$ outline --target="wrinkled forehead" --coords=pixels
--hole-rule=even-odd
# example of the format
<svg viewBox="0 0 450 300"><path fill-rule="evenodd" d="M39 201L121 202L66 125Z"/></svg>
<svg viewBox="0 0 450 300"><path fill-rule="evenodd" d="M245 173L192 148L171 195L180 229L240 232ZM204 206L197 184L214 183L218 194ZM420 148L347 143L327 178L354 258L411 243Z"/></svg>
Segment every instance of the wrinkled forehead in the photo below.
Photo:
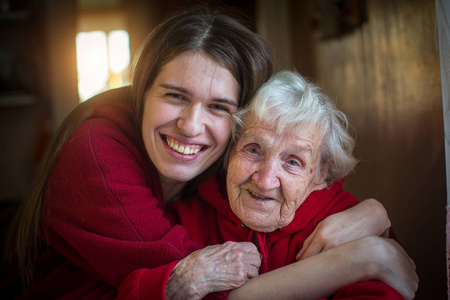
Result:
<svg viewBox="0 0 450 300"><path fill-rule="evenodd" d="M238 139L243 136L246 132L255 130L255 128L259 128L271 131L273 134L274 138L284 138L288 137L296 139L297 138L305 138L305 135L313 135L316 141L320 141L323 139L324 131L321 124L314 124L313 122L306 120L299 122L294 123L287 120L283 120L277 119L268 121L257 117L250 113L245 117L243 124L242 122L241 127L240 133Z"/></svg>
<svg viewBox="0 0 450 300"><path fill-rule="evenodd" d="M307 151L312 154L318 151L322 143L323 136L322 131L319 127L314 124L309 123L299 124L295 124L291 126L284 126L281 131L277 123L271 123L266 121L253 118L249 118L243 127L237 144L248 143L253 143L260 144L275 150L295 152L300 151L302 152Z"/></svg>

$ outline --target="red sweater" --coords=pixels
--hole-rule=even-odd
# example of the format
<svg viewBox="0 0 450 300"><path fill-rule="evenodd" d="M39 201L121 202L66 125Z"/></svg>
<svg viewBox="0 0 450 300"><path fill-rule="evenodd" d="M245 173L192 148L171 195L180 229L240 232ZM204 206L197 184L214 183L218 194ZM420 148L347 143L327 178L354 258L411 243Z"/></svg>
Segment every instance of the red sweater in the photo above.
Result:
<svg viewBox="0 0 450 300"><path fill-rule="evenodd" d="M261 233L242 226L240 221L232 211L228 202L226 195L225 180L218 181L215 176L199 185L199 191L200 198L187 202L178 202L173 205L173 209L178 218L173 218L174 222L180 223L190 232L191 236L207 245L222 243L226 241L249 241L256 244L263 258L260 273L267 272L295 262L295 257L302 247L305 240L313 231L319 222L331 215L356 205L357 201L350 193L343 191L343 179L328 188L313 192L297 210L293 221L281 230L268 233ZM367 281L350 285L342 288L334 295L332 299L404 299L399 293L385 283L373 281Z"/></svg>
<svg viewBox="0 0 450 300"><path fill-rule="evenodd" d="M166 280L176 262L202 246L190 238L188 232L179 225L172 226L165 216L165 208L159 175L149 159L137 130L134 114L126 104L116 103L98 107L90 117L76 130L63 150L55 166L49 181L45 198L44 217L45 226L42 231L43 249L39 256L36 268L35 283L29 291L30 298L53 299L64 296L68 299L79 299L83 297L94 299L104 298L109 299L116 297L116 289L129 273L140 268L157 268L151 271L154 277L146 286L153 289L164 289Z"/></svg>

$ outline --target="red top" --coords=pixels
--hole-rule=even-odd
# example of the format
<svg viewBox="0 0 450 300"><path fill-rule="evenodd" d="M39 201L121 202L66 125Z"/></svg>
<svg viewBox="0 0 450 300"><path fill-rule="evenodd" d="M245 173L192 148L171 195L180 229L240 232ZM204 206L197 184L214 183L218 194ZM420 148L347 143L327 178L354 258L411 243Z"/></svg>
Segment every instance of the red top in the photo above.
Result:
<svg viewBox="0 0 450 300"><path fill-rule="evenodd" d="M223 243L227 241L249 241L256 244L262 256L262 264L260 268L260 273L267 272L295 262L295 257L302 247L305 240L313 231L318 224L328 216L347 209L359 203L351 194L343 190L343 180L337 182L330 187L318 191L312 192L297 210L293 221L287 226L278 231L267 233L257 232L241 225L241 221L232 211L227 199L226 193L225 180L212 177L200 185L198 191L201 198L198 197L189 202L178 202L173 205L173 209L178 218L173 218L174 222L180 222L190 233L193 238L202 241L205 245ZM332 298L337 299L404 299L398 292L383 282L373 281L366 281L341 288Z"/></svg>
<svg viewBox="0 0 450 300"><path fill-rule="evenodd" d="M204 246L191 239L186 229L178 225L172 225L167 218L158 172L149 159L137 130L137 123L131 110L126 104L116 103L98 107L90 117L76 130L63 150L50 177L45 198L44 217L45 226L42 230L43 246L36 265L35 283L28 292L28 299L53 299L63 297L67 299L113 299L118 292L118 298L131 299L163 299L167 279L178 260ZM179 203L180 220L200 241L215 244L232 235L234 240L240 239L248 230L241 227L230 214L223 215L220 227L214 214L215 208L205 202L195 198L190 205ZM300 248L303 241L316 225L309 225L299 233L294 248L282 246L285 242L276 233L266 237L269 254L267 265L269 269L288 263ZM397 293L386 286L379 288L382 283L362 283L365 294L376 295L375 290L380 296L366 299L386 299L387 292ZM217 196L221 209L228 206L216 188L208 188L209 183L202 184L202 197L209 199L208 191ZM347 204L337 204L316 217L318 222L327 215L348 208ZM11 289L11 279L0 286L0 294L8 296ZM288 262L272 255L273 248L289 254ZM361 299L353 296L358 289L342 289L343 298ZM196 221L207 222L208 233L195 228ZM367 290L375 284L374 293ZM280 233L289 232L289 225ZM172 216L172 223L177 221ZM216 294L219 298L224 294ZM23 294L18 298L25 298Z"/></svg>
<svg viewBox="0 0 450 300"><path fill-rule="evenodd" d="M74 133L63 150L55 166L47 187L45 198L44 217L45 227L42 231L43 251L39 254L36 268L35 283L29 293L33 298L52 299L65 296L69 299L78 299L85 297L94 299L115 297L116 289L129 273L137 269L161 267L153 270L154 278L151 285L163 290L169 274L178 260L201 248L200 244L189 238L188 232L182 227L178 225L173 226L164 216L165 212L162 189L157 171L149 159L137 130L137 123L131 110L125 103L115 103L98 107L92 114ZM0 293L5 290L4 283Z"/></svg>

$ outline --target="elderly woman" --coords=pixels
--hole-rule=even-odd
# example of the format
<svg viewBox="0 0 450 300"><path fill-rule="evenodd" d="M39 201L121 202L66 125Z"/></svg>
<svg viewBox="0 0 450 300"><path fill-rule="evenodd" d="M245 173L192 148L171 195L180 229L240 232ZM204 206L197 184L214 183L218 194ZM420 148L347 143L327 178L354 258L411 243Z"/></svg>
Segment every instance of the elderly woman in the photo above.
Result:
<svg viewBox="0 0 450 300"><path fill-rule="evenodd" d="M413 262L399 245L392 240L376 237L356 239L297 262L296 258L305 241L320 222L329 216L355 206L358 202L353 196L343 190L343 178L354 168L356 161L352 155L354 141L346 131L347 123L345 115L336 109L333 103L313 85L294 72L284 71L275 75L259 89L250 105L241 112L238 138L230 153L226 181L219 174L202 183L199 188L200 197L189 202L174 203L172 207L178 217L173 219L173 223L180 222L192 236L206 245L213 245L231 241L243 241L254 242L263 258L258 273L265 274L252 279L230 293L228 298L281 299L289 298L306 299L328 297L349 299L363 297L367 299L410 299L414 297L418 280ZM193 268L192 261L181 260L177 269L168 280L165 294L170 298L188 298L180 287L195 279L198 268ZM203 266L205 271L213 274L216 267L209 262ZM140 270L129 276L145 276L145 271Z"/></svg>

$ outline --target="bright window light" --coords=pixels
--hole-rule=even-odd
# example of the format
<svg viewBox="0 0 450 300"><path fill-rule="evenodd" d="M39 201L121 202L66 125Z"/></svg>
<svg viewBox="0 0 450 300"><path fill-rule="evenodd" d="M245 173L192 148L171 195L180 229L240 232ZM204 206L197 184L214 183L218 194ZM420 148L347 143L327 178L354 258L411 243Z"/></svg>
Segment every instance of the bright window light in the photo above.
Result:
<svg viewBox="0 0 450 300"><path fill-rule="evenodd" d="M117 30L109 33L108 37L109 55L109 61L110 67L112 72L117 73L121 73L129 66L130 62L129 37L127 32L123 30Z"/></svg>
<svg viewBox="0 0 450 300"><path fill-rule="evenodd" d="M116 88L128 84L128 67L130 63L129 37L127 32L123 30L114 30L107 35L104 31L79 32L76 37L77 58L78 80L78 86L80 101L84 101L89 98L103 91L113 88Z"/></svg>

